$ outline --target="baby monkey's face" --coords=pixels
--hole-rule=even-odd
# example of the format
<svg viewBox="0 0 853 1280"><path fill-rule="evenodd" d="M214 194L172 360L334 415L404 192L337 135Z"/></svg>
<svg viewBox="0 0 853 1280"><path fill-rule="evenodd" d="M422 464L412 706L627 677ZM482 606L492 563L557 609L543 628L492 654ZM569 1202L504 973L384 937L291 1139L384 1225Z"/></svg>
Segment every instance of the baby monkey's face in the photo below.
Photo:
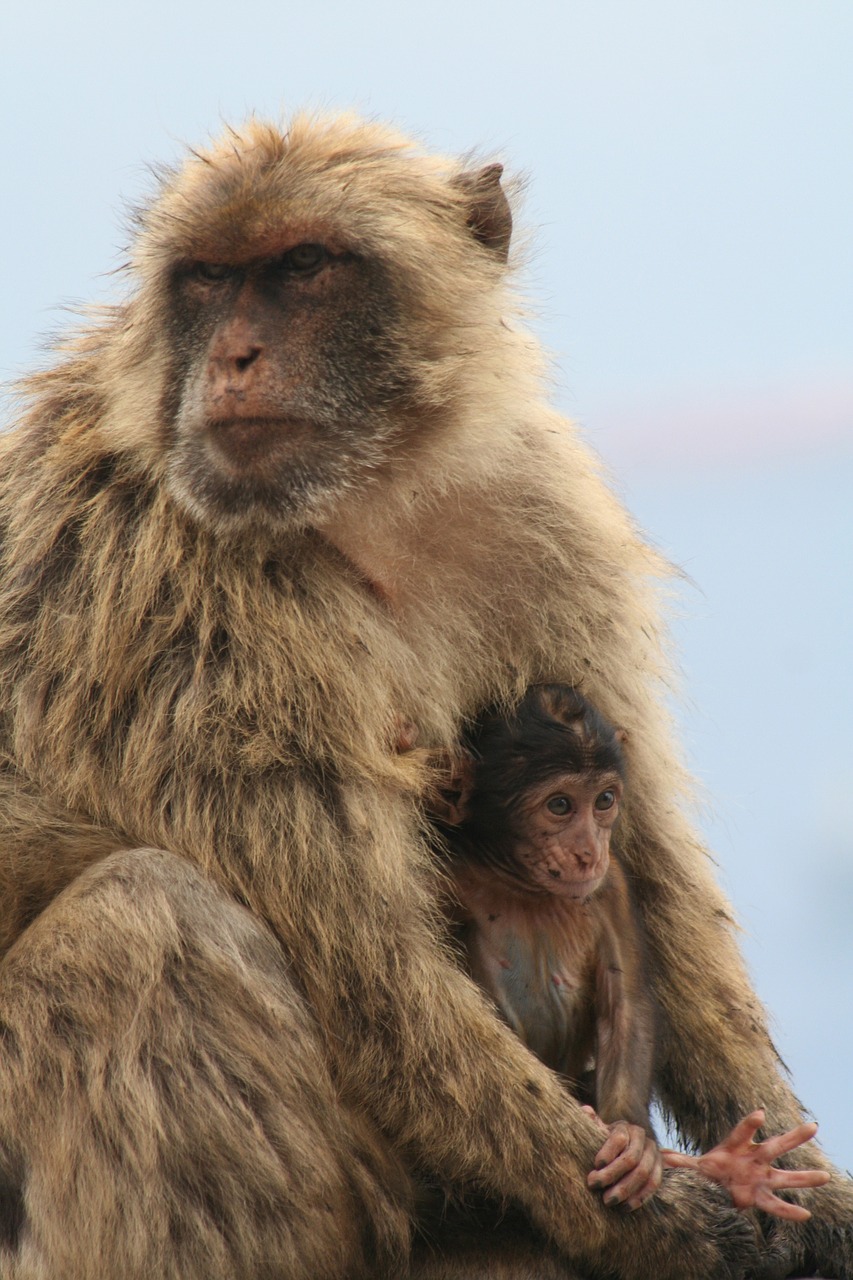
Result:
<svg viewBox="0 0 853 1280"><path fill-rule="evenodd" d="M617 818L624 785L617 773L586 772L559 774L528 790L515 809L513 827L518 868L525 873L532 885L556 896L584 901L599 888L608 870L611 831Z"/></svg>

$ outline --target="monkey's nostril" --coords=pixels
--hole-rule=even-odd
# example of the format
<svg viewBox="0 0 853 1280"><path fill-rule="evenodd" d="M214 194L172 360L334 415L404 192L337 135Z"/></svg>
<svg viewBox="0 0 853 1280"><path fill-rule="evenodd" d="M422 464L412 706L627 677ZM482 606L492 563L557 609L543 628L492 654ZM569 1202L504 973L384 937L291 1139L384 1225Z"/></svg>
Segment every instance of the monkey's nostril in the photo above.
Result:
<svg viewBox="0 0 853 1280"><path fill-rule="evenodd" d="M549 874L552 878L556 879L560 878L561 874L560 869L553 868L549 870Z"/></svg>
<svg viewBox="0 0 853 1280"><path fill-rule="evenodd" d="M256 361L261 352L261 348L257 347L253 347L246 355L236 357L235 362L237 370L242 373L252 364Z"/></svg>

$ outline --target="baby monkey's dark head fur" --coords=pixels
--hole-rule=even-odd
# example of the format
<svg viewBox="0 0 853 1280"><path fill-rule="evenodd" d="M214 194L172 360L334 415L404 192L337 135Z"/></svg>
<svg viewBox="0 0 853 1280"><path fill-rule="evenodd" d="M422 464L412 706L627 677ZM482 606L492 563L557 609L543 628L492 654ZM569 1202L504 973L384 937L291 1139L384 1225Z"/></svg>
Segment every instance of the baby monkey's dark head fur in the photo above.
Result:
<svg viewBox="0 0 853 1280"><path fill-rule="evenodd" d="M510 863L514 856L518 826L525 820L522 811L529 795L553 779L570 774L581 777L612 776L625 780L626 764L622 743L625 734L614 726L576 689L562 684L533 685L509 715L492 706L475 721L462 740L466 757L458 774L462 780L451 844L465 848L466 855Z"/></svg>

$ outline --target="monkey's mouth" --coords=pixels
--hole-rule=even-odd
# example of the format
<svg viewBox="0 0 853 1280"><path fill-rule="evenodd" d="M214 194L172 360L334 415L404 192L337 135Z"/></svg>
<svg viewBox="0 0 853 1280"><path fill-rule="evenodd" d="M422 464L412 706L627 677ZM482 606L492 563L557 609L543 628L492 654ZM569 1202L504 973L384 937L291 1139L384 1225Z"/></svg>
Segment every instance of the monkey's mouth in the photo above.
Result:
<svg viewBox="0 0 853 1280"><path fill-rule="evenodd" d="M548 891L555 896L578 902L585 902L598 890L604 878L601 874L582 880L564 880L551 878L548 883Z"/></svg>
<svg viewBox="0 0 853 1280"><path fill-rule="evenodd" d="M582 884L570 886L568 896L577 901L585 901L591 897L598 888L601 882L600 878L595 878Z"/></svg>
<svg viewBox="0 0 853 1280"><path fill-rule="evenodd" d="M284 462L303 453L307 444L314 441L317 432L308 420L261 417L232 417L210 421L207 426L208 441L218 460L225 464L226 468L242 474L270 464Z"/></svg>

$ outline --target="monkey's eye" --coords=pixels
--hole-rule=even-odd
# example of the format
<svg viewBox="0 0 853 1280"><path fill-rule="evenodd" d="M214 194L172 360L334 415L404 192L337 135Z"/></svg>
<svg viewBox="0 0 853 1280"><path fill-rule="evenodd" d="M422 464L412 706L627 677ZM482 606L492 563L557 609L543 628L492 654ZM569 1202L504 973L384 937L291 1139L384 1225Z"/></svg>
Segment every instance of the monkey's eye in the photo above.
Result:
<svg viewBox="0 0 853 1280"><path fill-rule="evenodd" d="M187 274L191 278L204 283L218 283L227 279L233 274L234 268L227 263L197 262L192 265Z"/></svg>
<svg viewBox="0 0 853 1280"><path fill-rule="evenodd" d="M595 801L595 810L604 811L611 809L616 802L616 795L614 791L610 790L606 790L599 795Z"/></svg>
<svg viewBox="0 0 853 1280"><path fill-rule="evenodd" d="M305 243L296 246L282 256L281 263L286 269L295 273L301 273L308 274L318 269L327 259L327 252L323 246L315 243Z"/></svg>
<svg viewBox="0 0 853 1280"><path fill-rule="evenodd" d="M546 803L547 809L552 813L558 816L564 816L571 811L571 800L565 796L553 796Z"/></svg>

